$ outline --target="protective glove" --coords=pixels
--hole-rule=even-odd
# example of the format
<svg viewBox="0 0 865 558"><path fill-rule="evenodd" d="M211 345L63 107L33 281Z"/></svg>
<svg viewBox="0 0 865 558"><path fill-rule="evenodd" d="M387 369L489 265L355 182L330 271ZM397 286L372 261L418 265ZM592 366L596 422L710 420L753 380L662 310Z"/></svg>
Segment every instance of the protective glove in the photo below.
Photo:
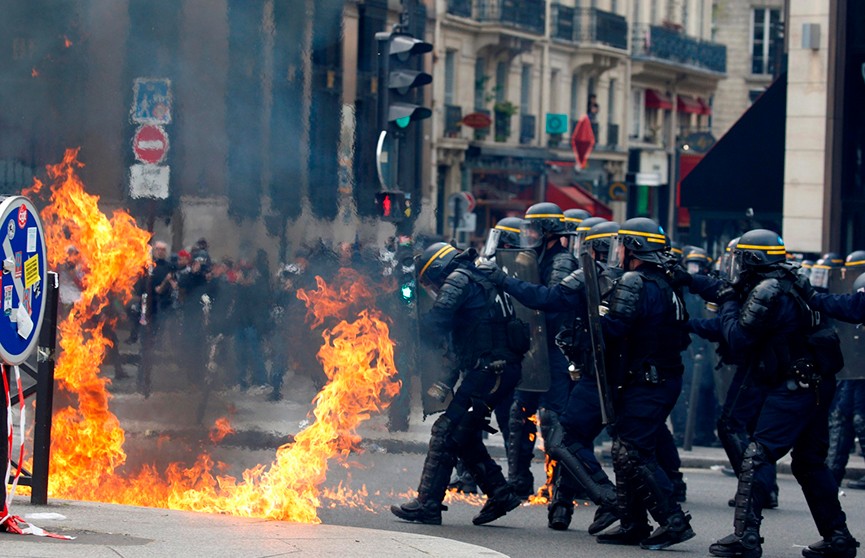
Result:
<svg viewBox="0 0 865 558"><path fill-rule="evenodd" d="M723 306L727 302L735 302L739 299L738 293L733 285L725 282L718 290L716 294L716 302L719 306Z"/></svg>
<svg viewBox="0 0 865 558"><path fill-rule="evenodd" d="M679 263L668 268L667 272L674 286L683 287L687 287L691 285L693 278L691 274Z"/></svg>
<svg viewBox="0 0 865 558"><path fill-rule="evenodd" d="M504 285L507 276L496 264L493 260L484 259L480 261L475 265L476 269L484 275L496 286L501 287Z"/></svg>

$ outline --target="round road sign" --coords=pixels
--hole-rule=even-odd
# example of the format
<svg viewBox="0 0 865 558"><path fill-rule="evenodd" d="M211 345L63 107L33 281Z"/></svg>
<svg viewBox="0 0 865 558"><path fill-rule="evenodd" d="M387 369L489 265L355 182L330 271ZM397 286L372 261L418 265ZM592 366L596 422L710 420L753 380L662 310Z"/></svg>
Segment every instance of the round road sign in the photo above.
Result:
<svg viewBox="0 0 865 558"><path fill-rule="evenodd" d="M3 312L0 316L0 358L8 364L17 365L25 361L37 344L45 308L46 250L41 220L36 209L28 199L22 196L0 197L0 233L2 237L2 276Z"/></svg>
<svg viewBox="0 0 865 558"><path fill-rule="evenodd" d="M137 159L143 163L152 164L157 164L163 160L168 150L168 137L164 130L161 126L151 125L145 125L138 128L133 139L133 150Z"/></svg>

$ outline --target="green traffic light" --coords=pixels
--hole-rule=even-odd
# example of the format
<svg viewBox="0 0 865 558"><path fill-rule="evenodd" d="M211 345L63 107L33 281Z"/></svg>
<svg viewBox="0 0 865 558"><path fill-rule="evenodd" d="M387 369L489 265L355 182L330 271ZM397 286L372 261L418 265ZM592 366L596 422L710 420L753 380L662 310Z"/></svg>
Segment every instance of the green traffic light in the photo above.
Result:
<svg viewBox="0 0 865 558"><path fill-rule="evenodd" d="M411 116L409 115L410 116L401 117L396 119L395 121L396 125L400 128L405 128L409 125L411 120Z"/></svg>

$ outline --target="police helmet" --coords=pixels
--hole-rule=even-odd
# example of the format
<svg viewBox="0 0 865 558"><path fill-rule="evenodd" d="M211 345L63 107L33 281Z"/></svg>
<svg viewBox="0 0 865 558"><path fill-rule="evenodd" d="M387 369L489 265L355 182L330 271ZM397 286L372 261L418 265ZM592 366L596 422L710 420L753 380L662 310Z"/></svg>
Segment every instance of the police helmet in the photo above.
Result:
<svg viewBox="0 0 865 558"><path fill-rule="evenodd" d="M688 250L684 251L684 255L682 261L689 273L706 273L711 269L712 259L706 250L700 247L690 246Z"/></svg>
<svg viewBox="0 0 865 558"><path fill-rule="evenodd" d="M604 262L608 260L610 248L612 241L617 235L620 227L617 223L609 221L603 221L591 227L583 240L583 244L586 250L594 250L594 256L595 260Z"/></svg>
<svg viewBox="0 0 865 558"><path fill-rule="evenodd" d="M489 231L485 245L482 254L485 257L490 258L494 256L497 249L502 248L519 248L521 241L520 237L522 225L524 220L518 217L506 217L499 220L497 224Z"/></svg>
<svg viewBox="0 0 865 558"><path fill-rule="evenodd" d="M814 260L804 259L800 262L800 266L798 271L798 275L802 276L810 281L811 272L815 263Z"/></svg>
<svg viewBox="0 0 865 558"><path fill-rule="evenodd" d="M858 292L865 289L865 273L861 273L855 280L852 288L853 292Z"/></svg>
<svg viewBox="0 0 865 558"><path fill-rule="evenodd" d="M842 256L837 253L833 252L828 252L823 255L821 259L824 260L823 264L829 265L833 267L841 267L845 265L845 260Z"/></svg>
<svg viewBox="0 0 865 558"><path fill-rule="evenodd" d="M732 260L731 281L735 283L740 280L744 272L754 272L758 273L770 271L786 260L786 249L783 239L775 232L765 229L754 229L743 234L732 251L733 256Z"/></svg>
<svg viewBox="0 0 865 558"><path fill-rule="evenodd" d="M569 247L572 253L575 257L579 257L584 239L590 229L597 224L607 222L607 220L601 217L589 217L579 224L575 229L574 233L569 240Z"/></svg>
<svg viewBox="0 0 865 558"><path fill-rule="evenodd" d="M577 227L585 220L590 218L591 214L587 210L576 208L572 208L563 211L565 227L571 232L576 231Z"/></svg>
<svg viewBox="0 0 865 558"><path fill-rule="evenodd" d="M543 245L546 240L551 236L564 235L569 233L564 222L564 213L557 204L550 202L542 202L530 206L526 211L521 230L521 246L525 248L535 248Z"/></svg>
<svg viewBox="0 0 865 558"><path fill-rule="evenodd" d="M844 265L846 267L854 267L865 266L865 250L856 250L847 255Z"/></svg>
<svg viewBox="0 0 865 558"><path fill-rule="evenodd" d="M421 284L429 286L435 289L441 286L448 274L452 271L454 259L462 252L450 244L443 242L438 242L427 247L419 257L415 267L418 272L418 280Z"/></svg>
<svg viewBox="0 0 865 558"><path fill-rule="evenodd" d="M668 240L664 233L663 228L650 218L642 217L637 217L625 221L620 227L615 241L610 246L610 264L627 269L629 258L633 258L646 262L658 264L664 263ZM618 246L623 246L625 250L623 259L619 262Z"/></svg>

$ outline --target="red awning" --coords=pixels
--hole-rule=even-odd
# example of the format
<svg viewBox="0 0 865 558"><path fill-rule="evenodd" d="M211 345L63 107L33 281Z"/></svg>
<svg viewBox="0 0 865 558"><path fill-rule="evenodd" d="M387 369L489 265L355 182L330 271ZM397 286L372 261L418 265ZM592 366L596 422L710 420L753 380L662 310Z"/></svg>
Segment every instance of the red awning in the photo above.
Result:
<svg viewBox="0 0 865 558"><path fill-rule="evenodd" d="M673 109L673 105L671 97L660 91L653 89L647 89L645 93L645 104L646 108L654 109L671 110Z"/></svg>
<svg viewBox="0 0 865 558"><path fill-rule="evenodd" d="M703 114L703 107L698 100L693 97L682 95L677 96L677 111L690 114Z"/></svg>
<svg viewBox="0 0 865 558"><path fill-rule="evenodd" d="M609 207L579 186L574 185L570 186L560 186L548 183L546 190L546 201L552 202L556 204L563 210L577 208L586 210L594 216L602 217L609 220L612 219L612 211Z"/></svg>
<svg viewBox="0 0 865 558"><path fill-rule="evenodd" d="M705 101L701 98L697 98L697 102L701 105L701 110L700 114L705 115L711 115L712 111L710 105Z"/></svg>

